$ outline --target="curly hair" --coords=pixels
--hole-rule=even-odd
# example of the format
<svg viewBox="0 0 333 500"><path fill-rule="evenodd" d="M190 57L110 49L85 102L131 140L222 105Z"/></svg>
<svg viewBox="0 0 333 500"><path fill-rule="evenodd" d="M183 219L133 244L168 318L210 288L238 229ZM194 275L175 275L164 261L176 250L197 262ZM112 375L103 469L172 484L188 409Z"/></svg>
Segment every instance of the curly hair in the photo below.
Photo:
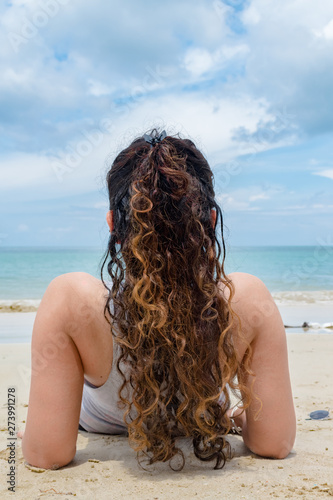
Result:
<svg viewBox="0 0 333 500"><path fill-rule="evenodd" d="M233 339L234 331L240 331L240 320L230 305L235 292L233 284L224 271L225 249L222 212L215 199L213 184L213 174L206 159L191 140L181 138L169 135L152 147L142 136L136 139L116 157L107 175L107 180L110 208L114 215L114 229L111 234L101 270L102 281L109 292L104 311L107 320L107 310L111 318L111 331L120 350L117 367L123 381L119 391L119 397L125 409L124 418L128 431L129 442L136 452L140 464L142 457L148 458L149 464L168 461L179 455L181 463L177 470L183 469L185 461L184 454L176 443L179 436L192 437L195 456L203 461L215 461L215 469L222 468L231 454L231 446L225 438L232 425L226 413L230 405L230 392L241 391L241 399L245 408L250 404L250 394L243 381L250 372L250 345L241 364L237 359ZM222 249L211 220L211 209L216 209L216 226L220 218ZM108 288L103 279L103 270L106 263L108 273L112 280L112 288ZM221 290L226 286L230 291L228 301ZM125 387L132 387L132 398L125 395ZM158 137L158 131L153 128L152 137ZM113 313L109 307L112 300Z"/></svg>

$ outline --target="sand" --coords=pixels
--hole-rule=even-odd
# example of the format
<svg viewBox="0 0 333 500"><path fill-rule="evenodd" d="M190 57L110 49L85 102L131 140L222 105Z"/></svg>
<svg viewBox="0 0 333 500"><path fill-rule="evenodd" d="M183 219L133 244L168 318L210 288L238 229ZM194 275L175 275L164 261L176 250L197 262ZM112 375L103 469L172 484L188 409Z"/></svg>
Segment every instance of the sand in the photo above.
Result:
<svg viewBox="0 0 333 500"><path fill-rule="evenodd" d="M126 437L108 436L79 432L76 457L69 466L55 471L34 470L26 468L22 455L20 441L17 441L16 452L17 467L15 499L57 498L62 499L80 498L85 499L176 499L180 498L221 499L297 498L314 499L333 497L333 420L319 421L306 420L308 413L316 409L333 409L332 379L333 375L333 335L328 333L314 334L287 333L289 360L297 418L297 437L294 449L287 459L281 460L264 459L256 456L246 449L240 436L230 436L234 457L222 470L214 471L210 465L199 462L194 456L187 440L180 440L187 460L182 472L174 472L165 464L159 464L144 471L137 464L135 454L129 446ZM6 482L9 471L7 441L7 388L15 385L17 392L17 427L24 429L29 394L30 344L0 344L0 408L0 498L13 497L14 493L8 492ZM298 320L309 308L297 311L289 309L289 318ZM314 316L313 312L305 320L322 322L326 320ZM31 313L21 313L21 321L23 316ZM281 312L283 319L288 314Z"/></svg>

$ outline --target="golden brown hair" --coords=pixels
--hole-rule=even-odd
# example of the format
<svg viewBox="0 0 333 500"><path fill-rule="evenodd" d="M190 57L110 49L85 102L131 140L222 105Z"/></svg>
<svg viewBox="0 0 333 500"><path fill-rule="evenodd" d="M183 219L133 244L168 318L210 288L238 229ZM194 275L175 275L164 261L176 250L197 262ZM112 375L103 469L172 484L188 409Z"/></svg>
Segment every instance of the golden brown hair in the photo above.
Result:
<svg viewBox="0 0 333 500"><path fill-rule="evenodd" d="M103 270L105 263L113 283L105 307L105 316L112 300L111 330L120 349L117 367L124 380L118 394L124 405L130 443L137 452L139 459L146 455L150 464L159 461L168 461L178 454L182 460L181 469L185 461L182 451L176 444L177 435L192 437L195 456L204 461L215 460L215 469L222 468L230 453L230 446L225 437L230 429L230 420L225 413L230 406L229 386L232 391L242 389L244 406L249 405L249 395L242 381L249 371L247 362L241 365L237 360L232 337L239 326L239 319L230 306L235 288L224 272L225 252L222 212L216 201L213 186L213 174L205 158L191 140L169 136L152 146L141 137L136 139L116 157L107 176L110 207L114 214L114 230L111 235L101 272L103 282ZM211 209L216 209L216 227L220 219L222 249L211 220ZM231 292L227 301L222 289L225 285ZM131 386L132 398L125 397L125 388ZM150 134L159 136L155 128ZM128 369L122 370L120 363Z"/></svg>

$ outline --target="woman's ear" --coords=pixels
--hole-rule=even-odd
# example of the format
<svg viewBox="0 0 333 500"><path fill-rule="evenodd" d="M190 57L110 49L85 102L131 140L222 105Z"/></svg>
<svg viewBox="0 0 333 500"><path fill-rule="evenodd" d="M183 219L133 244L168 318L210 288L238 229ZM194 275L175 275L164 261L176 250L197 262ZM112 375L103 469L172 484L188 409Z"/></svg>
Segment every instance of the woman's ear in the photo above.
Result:
<svg viewBox="0 0 333 500"><path fill-rule="evenodd" d="M114 230L114 226L113 211L111 210L109 210L106 215L106 220L109 227L110 232L111 234ZM117 244L119 244L121 243L119 239L117 242Z"/></svg>
<svg viewBox="0 0 333 500"><path fill-rule="evenodd" d="M114 229L113 212L112 210L109 210L106 215L106 220L110 230L110 234Z"/></svg>

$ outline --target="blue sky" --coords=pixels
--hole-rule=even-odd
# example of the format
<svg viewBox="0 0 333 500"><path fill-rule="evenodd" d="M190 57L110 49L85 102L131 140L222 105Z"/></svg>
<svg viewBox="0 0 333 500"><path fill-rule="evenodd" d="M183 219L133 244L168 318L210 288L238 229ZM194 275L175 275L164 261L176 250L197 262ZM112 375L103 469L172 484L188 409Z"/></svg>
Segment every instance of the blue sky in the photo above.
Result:
<svg viewBox="0 0 333 500"><path fill-rule="evenodd" d="M104 179L112 158L136 136L156 125L194 140L210 162L216 179L216 193L224 214L228 245L304 245L333 244L333 162L332 155L333 121L333 4L331 0L315 3L311 0L212 0L154 2L150 0L109 1L95 0L13 0L1 3L0 63L1 67L0 94L0 246L106 246L108 235L105 217L108 205Z"/></svg>

